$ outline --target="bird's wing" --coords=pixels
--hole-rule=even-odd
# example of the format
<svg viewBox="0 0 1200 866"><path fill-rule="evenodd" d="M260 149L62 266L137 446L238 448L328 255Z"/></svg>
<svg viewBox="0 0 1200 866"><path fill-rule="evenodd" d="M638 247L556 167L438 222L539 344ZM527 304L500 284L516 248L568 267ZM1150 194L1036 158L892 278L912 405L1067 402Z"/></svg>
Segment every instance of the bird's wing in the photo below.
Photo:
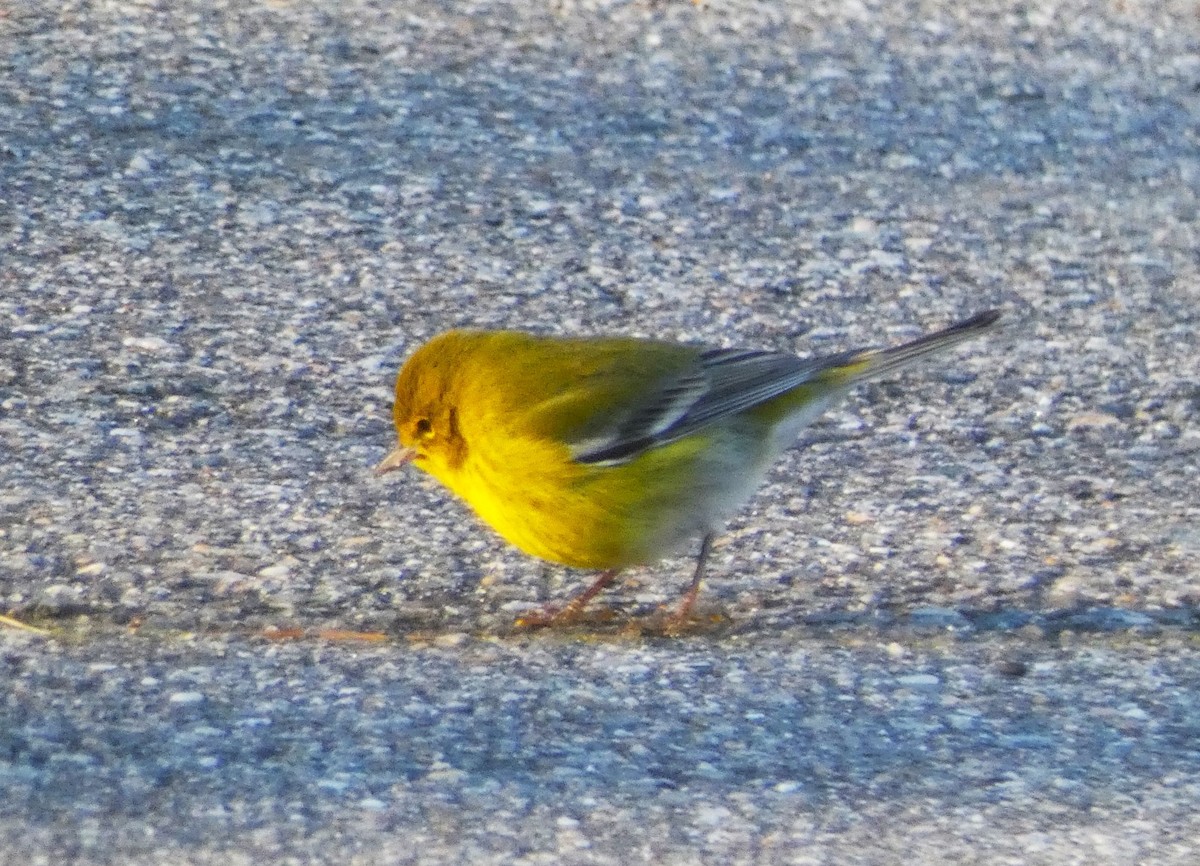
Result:
<svg viewBox="0 0 1200 866"><path fill-rule="evenodd" d="M618 463L631 459L651 448L681 439L717 421L766 402L806 383L821 379L826 372L844 367L854 353L805 361L792 355L754 350L714 349L698 353L689 367L666 378L623 413L614 413L610 422L571 443L573 457L577 462L595 464Z"/></svg>
<svg viewBox="0 0 1200 866"><path fill-rule="evenodd" d="M600 464L625 462L654 447L676 441L720 420L761 405L802 386L809 386L796 395L796 405L784 408L787 412L866 380L889 374L933 353L974 337L994 325L1001 313L990 310L904 344L886 349L860 349L806 360L786 353L733 349L691 350L659 343L659 366L629 367L618 361L595 373L589 386L582 389L587 409L570 431L560 429L561 437L570 444L573 458L579 463Z"/></svg>

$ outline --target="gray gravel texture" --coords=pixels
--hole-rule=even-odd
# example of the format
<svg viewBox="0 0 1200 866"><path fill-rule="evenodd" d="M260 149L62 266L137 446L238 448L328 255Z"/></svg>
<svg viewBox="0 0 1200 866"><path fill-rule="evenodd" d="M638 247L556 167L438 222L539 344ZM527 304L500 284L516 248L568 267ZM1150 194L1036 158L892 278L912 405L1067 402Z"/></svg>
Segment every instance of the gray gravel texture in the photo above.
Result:
<svg viewBox="0 0 1200 866"><path fill-rule="evenodd" d="M0 628L0 863L1195 863L1200 767L1200 518L1197 189L1200 184L1200 20L1195 2L846 2L159 2L11 3L0 16L0 609L53 634ZM901 340L992 305L1006 310L1003 329L931 365L861 389L812 428L718 543L702 602L726 619L698 635L668 641L621 627L677 598L688 577L686 556L627 576L605 599L617 618L551 634L514 630L518 613L578 589L587 576L538 564L506 547L428 479L369 474L391 445L390 383L402 359L428 336L454 325L636 334L815 353ZM335 629L382 633L374 644L329 634Z"/></svg>

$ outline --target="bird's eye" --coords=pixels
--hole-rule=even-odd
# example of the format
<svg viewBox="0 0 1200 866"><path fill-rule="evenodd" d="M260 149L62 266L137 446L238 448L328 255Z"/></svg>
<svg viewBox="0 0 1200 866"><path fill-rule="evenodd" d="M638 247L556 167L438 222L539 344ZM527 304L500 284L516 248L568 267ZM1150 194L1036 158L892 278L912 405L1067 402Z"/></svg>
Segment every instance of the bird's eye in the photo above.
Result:
<svg viewBox="0 0 1200 866"><path fill-rule="evenodd" d="M431 421L427 418L421 418L416 422L415 431L417 437L422 440L430 438L433 434Z"/></svg>

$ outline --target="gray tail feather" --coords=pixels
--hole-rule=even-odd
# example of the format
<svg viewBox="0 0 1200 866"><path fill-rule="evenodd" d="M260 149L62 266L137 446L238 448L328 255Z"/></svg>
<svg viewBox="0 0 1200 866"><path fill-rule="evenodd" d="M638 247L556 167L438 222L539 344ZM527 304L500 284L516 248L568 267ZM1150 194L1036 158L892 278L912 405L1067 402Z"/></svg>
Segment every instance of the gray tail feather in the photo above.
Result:
<svg viewBox="0 0 1200 866"><path fill-rule="evenodd" d="M996 323L1002 314L999 310L993 309L978 313L946 328L892 348L868 351L874 354L873 364L862 374L861 379L877 378L909 364L920 358L978 336Z"/></svg>

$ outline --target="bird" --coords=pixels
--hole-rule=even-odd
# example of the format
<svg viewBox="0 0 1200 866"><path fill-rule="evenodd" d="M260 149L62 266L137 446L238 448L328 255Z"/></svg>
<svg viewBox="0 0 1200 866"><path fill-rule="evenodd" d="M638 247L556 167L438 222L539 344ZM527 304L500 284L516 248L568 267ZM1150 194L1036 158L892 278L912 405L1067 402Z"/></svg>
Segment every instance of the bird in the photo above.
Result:
<svg viewBox="0 0 1200 866"><path fill-rule="evenodd" d="M397 444L374 469L379 476L411 464L437 479L506 540L528 554L553 563L601 572L588 587L562 605L549 605L521 616L518 626L564 625L579 621L586 605L625 569L651 565L698 539L699 549L691 580L668 624L677 631L690 621L716 533L756 490L779 455L795 443L801 430L856 384L893 373L914 362L984 333L1001 318L994 308L891 348L863 348L811 358L770 350L707 347L663 340L615 336L545 336L514 330L451 330L433 337L410 356L396 377L393 413Z"/></svg>

